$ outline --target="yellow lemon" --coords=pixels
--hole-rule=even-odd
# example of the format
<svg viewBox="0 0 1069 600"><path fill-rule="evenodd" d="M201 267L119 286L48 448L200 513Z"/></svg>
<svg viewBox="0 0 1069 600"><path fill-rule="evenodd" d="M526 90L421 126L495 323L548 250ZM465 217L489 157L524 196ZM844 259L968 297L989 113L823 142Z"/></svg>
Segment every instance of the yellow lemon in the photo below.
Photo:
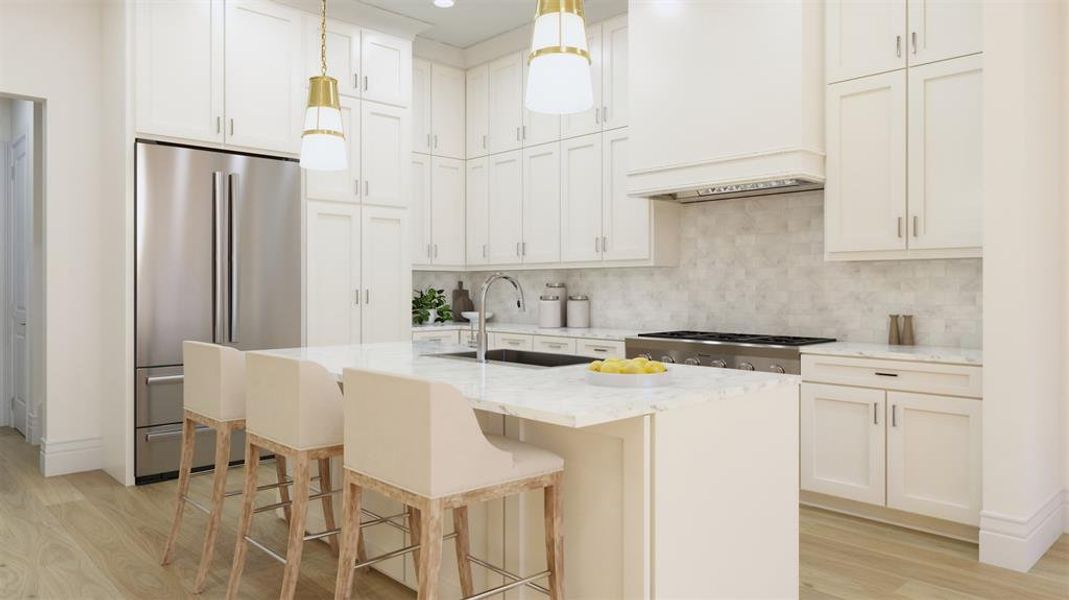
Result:
<svg viewBox="0 0 1069 600"><path fill-rule="evenodd" d="M657 366L653 364L646 364L643 369L645 374L656 374L661 372Z"/></svg>
<svg viewBox="0 0 1069 600"><path fill-rule="evenodd" d="M603 364L602 361L592 361L588 366L589 371L597 372L601 370Z"/></svg>
<svg viewBox="0 0 1069 600"><path fill-rule="evenodd" d="M601 367L600 372L605 373L620 373L620 368L618 365L611 363L603 363Z"/></svg>
<svg viewBox="0 0 1069 600"><path fill-rule="evenodd" d="M644 369L639 363L630 362L623 368L622 372L626 374L639 374L643 373Z"/></svg>
<svg viewBox="0 0 1069 600"><path fill-rule="evenodd" d="M633 362L644 365L651 361L645 357L637 357L632 359Z"/></svg>

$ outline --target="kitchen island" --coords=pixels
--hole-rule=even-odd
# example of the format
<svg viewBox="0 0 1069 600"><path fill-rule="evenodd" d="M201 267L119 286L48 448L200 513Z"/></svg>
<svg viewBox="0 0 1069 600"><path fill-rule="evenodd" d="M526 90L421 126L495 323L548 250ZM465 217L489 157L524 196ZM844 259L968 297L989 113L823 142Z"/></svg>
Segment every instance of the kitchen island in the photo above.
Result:
<svg viewBox="0 0 1069 600"><path fill-rule="evenodd" d="M433 379L454 385L470 400L484 429L552 450L565 458L564 500L566 589L568 598L785 598L798 596L798 376L672 365L670 385L648 389L595 387L586 382L584 365L542 368L440 356L469 348L405 342L399 343L271 350L265 352L318 362L339 379L344 368L359 368ZM544 570L541 491L471 508L472 552L514 573L527 574ZM384 553L405 545L402 532L386 527L366 529L369 554ZM412 586L416 583L411 557L381 563L381 571ZM454 560L443 563L443 597L459 597ZM476 587L482 589L503 583L499 575L477 568ZM393 515L403 509L383 499L368 498L370 510ZM539 598L539 593L523 588L509 593L509 598Z"/></svg>

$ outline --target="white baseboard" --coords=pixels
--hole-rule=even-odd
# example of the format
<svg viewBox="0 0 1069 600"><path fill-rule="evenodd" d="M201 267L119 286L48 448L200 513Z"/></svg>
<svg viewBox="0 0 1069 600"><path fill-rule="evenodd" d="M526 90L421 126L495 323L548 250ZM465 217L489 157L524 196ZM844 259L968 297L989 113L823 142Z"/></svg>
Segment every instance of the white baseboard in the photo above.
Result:
<svg viewBox="0 0 1069 600"><path fill-rule="evenodd" d="M1021 572L1027 572L1046 552L1061 535L1066 526L1067 509L1065 490L1057 490L1032 516L1020 517L987 511L981 511L979 542L979 558L981 562Z"/></svg>
<svg viewBox="0 0 1069 600"><path fill-rule="evenodd" d="M1064 514L1063 523L1063 532L1069 534L1069 488L1066 488L1063 492L1063 510Z"/></svg>
<svg viewBox="0 0 1069 600"><path fill-rule="evenodd" d="M101 437L76 440L52 441L42 438L40 446L40 467L43 475L47 477L94 470L102 468L103 462L103 446Z"/></svg>

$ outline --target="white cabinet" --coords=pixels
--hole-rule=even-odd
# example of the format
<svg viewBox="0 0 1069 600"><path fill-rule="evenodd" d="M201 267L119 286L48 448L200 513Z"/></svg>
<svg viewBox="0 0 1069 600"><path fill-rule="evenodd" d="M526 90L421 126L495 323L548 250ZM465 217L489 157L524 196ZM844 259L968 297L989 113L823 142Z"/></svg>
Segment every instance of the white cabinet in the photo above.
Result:
<svg viewBox="0 0 1069 600"><path fill-rule="evenodd" d="M301 66L301 13L283 5L263 0L233 0L226 3L225 43L226 47L225 84L226 142L231 145L291 153L298 151L304 108Z"/></svg>
<svg viewBox="0 0 1069 600"><path fill-rule="evenodd" d="M804 383L801 388L800 436L801 482L802 489L882 506L885 501L885 392L881 390Z"/></svg>
<svg viewBox="0 0 1069 600"><path fill-rule="evenodd" d="M328 20L326 24L326 42L327 74L337 80L339 93L344 96L359 97L362 87L360 78L361 60L361 31L359 27L342 21ZM303 69L304 85L307 86L307 78L319 74L321 70L320 33L320 19L318 15L304 15L304 52L305 62Z"/></svg>
<svg viewBox="0 0 1069 600"><path fill-rule="evenodd" d="M342 203L310 201L307 206L306 292L307 302L307 344L311 346L360 343L362 294L360 279L361 259L361 225L360 206Z"/></svg>
<svg viewBox="0 0 1069 600"><path fill-rule="evenodd" d="M628 194L627 174L629 166L628 156L629 138L629 129L618 129L602 133L602 238L600 248L603 260L639 260L651 258L651 223L653 212L650 198L635 197Z"/></svg>
<svg viewBox="0 0 1069 600"><path fill-rule="evenodd" d="M628 51L628 23L626 14L604 22L602 26L601 40L602 60L601 66L602 76L601 94L602 98L602 128L608 130L628 126L628 72L629 68Z"/></svg>
<svg viewBox="0 0 1069 600"><path fill-rule="evenodd" d="M433 156L431 174L431 263L440 266L465 266L465 165L464 160Z"/></svg>
<svg viewBox="0 0 1069 600"><path fill-rule="evenodd" d="M409 210L409 228L411 239L413 267L417 268L431 265L432 247L431 196L432 192L431 169L431 157L425 154L413 153L411 164L411 188Z"/></svg>
<svg viewBox="0 0 1069 600"><path fill-rule="evenodd" d="M561 115L541 113L528 110L524 105L522 110L523 116L523 122L521 130L521 136L522 144L526 147L557 141L561 138ZM529 62L525 58L522 62L523 66L523 98L526 98L526 84L528 79L529 67Z"/></svg>
<svg viewBox="0 0 1069 600"><path fill-rule="evenodd" d="M431 137L431 154L460 159L465 158L465 74L463 70L434 63L431 67L431 122L432 126Z"/></svg>
<svg viewBox="0 0 1069 600"><path fill-rule="evenodd" d="M887 432L887 507L971 525L978 525L981 505L981 404L979 400L926 395L891 391L887 393L890 414Z"/></svg>
<svg viewBox="0 0 1069 600"><path fill-rule="evenodd" d="M466 117L465 121L466 135L466 154L469 159L487 155L488 151L489 119L489 66L484 64L470 69L466 73Z"/></svg>
<svg viewBox="0 0 1069 600"><path fill-rule="evenodd" d="M561 197L560 142L556 142L524 149L522 166L523 192L521 257L523 263L551 263L560 261L560 232Z"/></svg>
<svg viewBox="0 0 1069 600"><path fill-rule="evenodd" d="M907 42L906 35L906 9L905 0L879 0L871 1L833 0L825 3L826 35L825 53L826 57L826 78L828 82L841 81L906 67Z"/></svg>
<svg viewBox="0 0 1069 600"><path fill-rule="evenodd" d="M602 144L601 133L564 140L561 144L561 177L563 183L561 197L561 259L565 262L582 262L599 260L602 234Z"/></svg>
<svg viewBox="0 0 1069 600"><path fill-rule="evenodd" d="M414 152L430 154L432 147L432 103L431 62L414 58L412 69L412 103L411 107L412 121L412 148Z"/></svg>
<svg viewBox="0 0 1069 600"><path fill-rule="evenodd" d="M982 22L983 4L981 0L908 0L908 17L910 46L909 61L910 66L981 52L983 27Z"/></svg>
<svg viewBox="0 0 1069 600"><path fill-rule="evenodd" d="M488 177L489 163L489 157L466 160L466 262L466 266L484 265L488 263L489 209L489 181Z"/></svg>
<svg viewBox="0 0 1069 600"><path fill-rule="evenodd" d="M412 334L412 340L426 343L441 344L459 344L460 332L456 330L437 331L433 330L414 330Z"/></svg>
<svg viewBox="0 0 1069 600"><path fill-rule="evenodd" d="M514 53L492 62L488 66L489 90L489 123L488 150L491 154L505 152L520 148L523 119L522 111L523 73L521 53Z"/></svg>
<svg viewBox="0 0 1069 600"><path fill-rule="evenodd" d="M533 351L557 354L575 355L576 349L576 342L575 338L555 336L547 336L535 335L532 340L532 347Z"/></svg>
<svg viewBox="0 0 1069 600"><path fill-rule="evenodd" d="M134 5L136 20L136 49L135 56L136 100L135 118L137 132L219 143L223 142L224 94L224 0L213 0L209 2L139 2Z"/></svg>
<svg viewBox="0 0 1069 600"><path fill-rule="evenodd" d="M369 30L363 30L362 35L361 53L363 86L362 96L364 99L400 107L409 107L411 98L411 78L412 62L411 41Z"/></svg>
<svg viewBox="0 0 1069 600"><path fill-rule="evenodd" d="M364 203L403 207L407 206L407 178L410 166L410 134L405 109L366 101L362 101L362 121L363 197Z"/></svg>
<svg viewBox="0 0 1069 600"><path fill-rule="evenodd" d="M488 336L488 348L502 348L522 350L532 350L533 346L533 336L524 334L500 333L490 333Z"/></svg>
<svg viewBox="0 0 1069 600"><path fill-rule="evenodd" d="M601 131L602 86L602 29L600 25L596 25L589 28L587 34L589 50L591 57L591 71L593 90L593 105L591 109L580 113L562 115L561 120L562 138L567 138L585 135Z"/></svg>
<svg viewBox="0 0 1069 600"><path fill-rule="evenodd" d="M361 241L361 281L364 292L362 314L362 343L401 341L409 339L411 320L409 297L411 293L411 264L408 250L410 244L406 235L406 210L364 205L361 209L362 216Z"/></svg>
<svg viewBox="0 0 1069 600"><path fill-rule="evenodd" d="M582 356L587 356L595 358L623 358L625 355L625 345L623 342L606 340L584 339L577 340L576 354Z"/></svg>
<svg viewBox="0 0 1069 600"><path fill-rule="evenodd" d="M513 264L521 262L521 245L523 233L523 188L522 151L515 151L493 155L489 157L488 180L487 222L490 224L487 239L487 264Z"/></svg>
<svg viewBox="0 0 1069 600"><path fill-rule="evenodd" d="M356 203L360 201L362 188L360 184L361 162L361 152L360 101L343 96L340 100L343 128L346 138L348 165L347 169L336 171L322 171L308 170L304 171L305 190L306 198L310 200L325 200Z"/></svg>

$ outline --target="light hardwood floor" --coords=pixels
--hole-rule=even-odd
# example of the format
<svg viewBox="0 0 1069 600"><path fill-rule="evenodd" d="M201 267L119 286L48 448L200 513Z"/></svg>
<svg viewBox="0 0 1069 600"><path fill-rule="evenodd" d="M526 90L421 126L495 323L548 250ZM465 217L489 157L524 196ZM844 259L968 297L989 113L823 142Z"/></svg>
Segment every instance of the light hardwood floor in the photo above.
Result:
<svg viewBox="0 0 1069 600"><path fill-rule="evenodd" d="M37 473L38 452L10 428L0 428L0 598L190 598L206 516L189 509L172 566L158 566L172 514L175 481L126 489L100 471L45 479ZM1061 600L1069 599L1069 536L1064 536L1028 575L978 564L976 546L804 507L801 513L801 599L963 599L967 598ZM331 598L337 563L324 543L310 543L305 549L297 595L301 598ZM215 558L203 598L212 599L224 596L240 503L230 499L227 503ZM241 591L242 598L277 597L283 567L256 549L250 549ZM413 598L415 594L386 577L374 573L356 575L354 598L397 600ZM254 520L254 536L277 548L284 548L287 534L284 521L266 516ZM194 477L191 496L206 498L210 489L210 477ZM230 490L240 486L243 470L233 469ZM264 479L273 480L273 465L267 465Z"/></svg>

